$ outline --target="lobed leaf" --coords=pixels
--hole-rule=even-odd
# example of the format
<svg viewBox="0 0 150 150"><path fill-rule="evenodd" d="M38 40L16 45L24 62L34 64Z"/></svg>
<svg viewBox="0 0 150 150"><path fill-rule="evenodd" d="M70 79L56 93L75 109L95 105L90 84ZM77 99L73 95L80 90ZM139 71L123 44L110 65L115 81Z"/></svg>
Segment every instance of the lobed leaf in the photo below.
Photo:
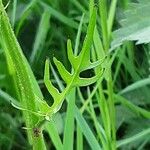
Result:
<svg viewBox="0 0 150 150"><path fill-rule="evenodd" d="M60 75L65 82L66 83L66 87L60 94L58 91L52 84L50 80L49 79L49 61L47 58L45 65L45 71L44 80L47 88L49 92L52 96L54 100L54 102L49 113L54 113L53 109L55 109L55 111L58 111L66 95L73 87L78 86L86 86L91 84L95 82L102 76L102 72L101 71L97 74L90 78L82 78L80 77L80 73L85 70L92 69L95 67L100 66L104 59L103 60L99 60L95 62L91 63L90 60L90 49L93 41L93 37L96 21L96 8L94 8L93 11L92 15L90 19L86 37L85 38L82 49L78 56L74 55L72 47L71 42L72 41L68 40L67 45L68 54L68 58L72 66L72 73L68 72L68 71L60 61L58 61L54 56L53 60L56 67Z"/></svg>

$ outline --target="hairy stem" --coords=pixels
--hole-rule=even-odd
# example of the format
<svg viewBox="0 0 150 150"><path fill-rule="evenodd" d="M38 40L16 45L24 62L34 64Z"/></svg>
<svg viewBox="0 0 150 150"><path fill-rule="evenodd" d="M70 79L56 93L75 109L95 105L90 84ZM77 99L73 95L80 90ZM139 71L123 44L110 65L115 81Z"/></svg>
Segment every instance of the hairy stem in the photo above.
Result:
<svg viewBox="0 0 150 150"><path fill-rule="evenodd" d="M36 102L35 93L39 96L41 96L39 87L38 86L36 82L33 74L25 57L24 56L15 36L11 26L4 7L2 3L2 0L0 0L0 36L2 48L4 49L5 55L7 59L7 65L11 59L12 64L11 66L7 66L13 68L15 77L14 79L17 84L19 99L23 107L24 107L29 110L34 111L36 112L37 110ZM44 150L46 149L43 138L42 133L38 134L38 136L35 136L34 128L36 123L37 123L39 118L30 113L26 111L23 113L26 125L28 129L27 131L30 144L33 146L33 149L38 150Z"/></svg>

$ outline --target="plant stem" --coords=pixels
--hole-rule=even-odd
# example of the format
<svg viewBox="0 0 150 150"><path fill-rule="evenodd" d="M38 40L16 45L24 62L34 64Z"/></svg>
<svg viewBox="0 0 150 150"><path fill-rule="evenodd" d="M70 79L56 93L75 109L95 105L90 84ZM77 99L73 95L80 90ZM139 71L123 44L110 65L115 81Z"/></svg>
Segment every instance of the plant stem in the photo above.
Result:
<svg viewBox="0 0 150 150"><path fill-rule="evenodd" d="M107 17L107 4L106 0L100 0L99 3L99 7L100 17L102 32L103 44L104 50L107 54L109 49L110 44L110 40L112 27L115 13L116 8L117 0L112 0L109 13ZM115 108L113 96L113 86L111 70L111 66L108 65L107 71L108 71L106 78L108 94L108 99L109 117L109 122L111 125L110 134L111 132L111 139L110 139L109 138L109 131L107 135L108 137L108 143L109 141L110 140L110 147L113 150L117 149L116 148L116 137L115 120ZM109 56L106 63L108 63L109 65L110 60L110 56ZM106 107L107 103L104 107ZM105 121L104 124L106 124ZM102 93L101 95L103 95Z"/></svg>
<svg viewBox="0 0 150 150"><path fill-rule="evenodd" d="M4 49L6 58L7 58L7 62L9 65L9 60L13 61L12 62L12 66L10 66L15 72L14 74L16 75L14 79L17 84L19 93L19 95L22 106L29 110L37 112L35 93L40 96L40 91L34 77L32 72L26 59L24 56L15 36L8 19L7 14L1 0L0 1L0 36L2 48ZM41 131L37 138L36 138L33 130L39 118L28 112L23 112L24 117L27 128L29 128L27 131L30 144L31 144L34 150L46 150L46 149L42 133Z"/></svg>
<svg viewBox="0 0 150 150"><path fill-rule="evenodd" d="M111 144L112 150L115 150L116 148L116 131L115 126L116 128L116 124L115 121L116 123L115 117L116 119L115 114L115 107L113 95L113 85L111 72L111 68L110 67L109 72L108 76L109 76L107 83L108 93L109 98L108 99L109 112L110 116L111 128L112 138L112 142Z"/></svg>
<svg viewBox="0 0 150 150"><path fill-rule="evenodd" d="M101 25L102 32L103 46L105 51L107 51L109 48L109 44L108 40L109 42L108 36L107 21L107 5L106 0L99 0L99 7L100 19L101 23L100 21Z"/></svg>

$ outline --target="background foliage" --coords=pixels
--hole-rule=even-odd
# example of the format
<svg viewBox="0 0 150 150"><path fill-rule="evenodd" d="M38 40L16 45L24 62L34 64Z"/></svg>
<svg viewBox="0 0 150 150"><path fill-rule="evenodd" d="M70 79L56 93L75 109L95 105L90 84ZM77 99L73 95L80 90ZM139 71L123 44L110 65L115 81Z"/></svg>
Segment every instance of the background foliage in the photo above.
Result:
<svg viewBox="0 0 150 150"><path fill-rule="evenodd" d="M107 39L104 33L102 22L103 17L99 15L99 10L97 13L97 23L96 27L97 31L93 38L94 43L91 49L91 61L102 60L105 58L105 51L96 47L101 47L100 40L103 46L109 51L106 54L110 55L111 68L113 90L111 93L115 102L116 120L116 136L118 149L125 150L148 150L150 146L150 96L149 91L150 77L150 47L149 43L150 31L150 13L149 8L150 4L149 0L123 0L117 2L117 6L115 12L114 24L108 28L108 34L110 34L109 44L107 46ZM71 39L75 55L79 54L82 48L84 39L87 33L87 27L92 10L92 1L82 0L57 0L53 1L45 0L41 1L35 0L12 0L6 9L13 29L21 47L30 65L45 99L49 105L52 105L53 99L49 93L44 83L44 68L46 57L50 58L51 83L61 91L63 91L66 85L58 72L53 60L54 55L60 61L70 73L72 69L67 53L67 40ZM109 92L107 85L107 70L104 74L105 80L99 81L89 86L72 89L66 96L66 100L63 104L59 112L55 114L51 123L45 123L44 127L45 129L43 133L46 145L48 149L79 149L77 150L94 148L99 149L106 141L101 139L108 139L105 127L109 129L109 124L105 125L102 115L103 112L100 100L100 93L101 89L106 100ZM10 101L15 104L18 97L15 91L14 83L12 81L1 40L0 38L0 109L0 149L31 149L27 138L26 131L31 129L23 129L25 126L24 118L22 117L22 113L11 105ZM102 73L102 68L110 67L105 61L99 68L82 72L81 76L89 78L98 72ZM110 3L115 1L106 0L106 9L108 14L110 8ZM102 89L97 88L101 82L103 86ZM3 5L7 5L8 1L3 1ZM112 22L108 18L108 25ZM113 123L114 118L110 118ZM107 150L107 146L102 148ZM95 52L98 48L99 53ZM102 10L102 6L100 6L100 10ZM73 111L75 108L75 116ZM77 37L80 38L78 42Z"/></svg>

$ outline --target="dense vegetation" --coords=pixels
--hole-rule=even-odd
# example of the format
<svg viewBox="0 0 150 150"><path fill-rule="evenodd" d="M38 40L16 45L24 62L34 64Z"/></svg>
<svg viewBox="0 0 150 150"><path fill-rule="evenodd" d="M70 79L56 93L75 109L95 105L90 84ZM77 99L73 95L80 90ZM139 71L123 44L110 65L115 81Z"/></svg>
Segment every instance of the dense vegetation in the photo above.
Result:
<svg viewBox="0 0 150 150"><path fill-rule="evenodd" d="M118 149L123 150L146 150L150 149L150 78L150 10L150 0L124 0L120 1L114 0L57 0L53 1L47 0L0 0L0 109L0 149L3 150L17 149L22 150L26 149L43 150L53 149L62 150L71 150L75 149L80 150L114 150Z"/></svg>

